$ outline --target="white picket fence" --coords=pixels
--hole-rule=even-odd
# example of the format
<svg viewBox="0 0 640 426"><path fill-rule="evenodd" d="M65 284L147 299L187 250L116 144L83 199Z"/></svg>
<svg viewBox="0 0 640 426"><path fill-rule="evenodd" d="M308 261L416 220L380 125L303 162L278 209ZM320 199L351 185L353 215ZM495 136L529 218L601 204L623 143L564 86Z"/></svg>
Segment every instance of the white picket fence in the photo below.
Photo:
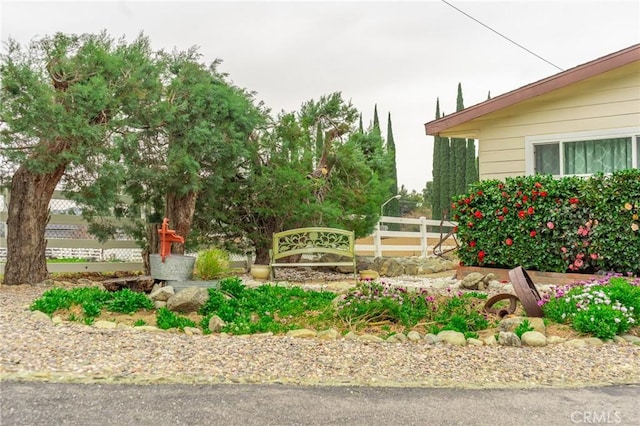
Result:
<svg viewBox="0 0 640 426"><path fill-rule="evenodd" d="M425 257L433 253L434 248L457 224L456 222L428 219L424 217L416 218L403 218L382 216L373 233L369 238L356 240L355 250L357 254L368 254L376 257L387 256L416 256ZM442 250L454 249L457 245L453 235L442 242ZM399 224L399 228L412 228L415 230L389 230L387 224Z"/></svg>

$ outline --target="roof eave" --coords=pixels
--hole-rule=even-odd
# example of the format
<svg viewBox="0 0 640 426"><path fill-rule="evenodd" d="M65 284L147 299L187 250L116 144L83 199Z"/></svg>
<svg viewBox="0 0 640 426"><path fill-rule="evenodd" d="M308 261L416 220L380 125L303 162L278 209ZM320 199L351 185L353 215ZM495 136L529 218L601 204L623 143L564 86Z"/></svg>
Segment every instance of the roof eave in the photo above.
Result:
<svg viewBox="0 0 640 426"><path fill-rule="evenodd" d="M530 99L587 79L640 60L640 43L627 48L570 69L506 93L447 116L425 123L425 131L427 135L437 135L446 130L488 114Z"/></svg>

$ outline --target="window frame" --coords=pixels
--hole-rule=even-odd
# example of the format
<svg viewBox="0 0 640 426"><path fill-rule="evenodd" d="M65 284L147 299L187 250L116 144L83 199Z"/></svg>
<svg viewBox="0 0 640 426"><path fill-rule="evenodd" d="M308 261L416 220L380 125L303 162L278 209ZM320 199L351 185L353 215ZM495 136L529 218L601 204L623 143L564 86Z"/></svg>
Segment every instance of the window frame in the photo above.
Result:
<svg viewBox="0 0 640 426"><path fill-rule="evenodd" d="M633 168L640 168L640 133L640 126L623 128L596 130L545 135L525 136L525 170L527 175L533 175L536 173L535 168L535 156L534 152L536 145L551 144L559 144L559 163L560 174L553 177L574 176L590 176L586 174L573 175L564 173L564 154L563 143L579 141L631 137L632 145L631 159Z"/></svg>

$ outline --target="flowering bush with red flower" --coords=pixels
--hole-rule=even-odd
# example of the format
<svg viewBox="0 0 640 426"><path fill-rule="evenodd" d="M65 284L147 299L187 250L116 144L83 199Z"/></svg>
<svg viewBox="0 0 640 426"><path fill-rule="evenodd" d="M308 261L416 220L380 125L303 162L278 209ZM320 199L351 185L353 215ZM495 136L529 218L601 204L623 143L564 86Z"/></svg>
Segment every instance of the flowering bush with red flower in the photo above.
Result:
<svg viewBox="0 0 640 426"><path fill-rule="evenodd" d="M471 186L469 194L453 198L453 219L468 226L459 228L457 236L463 243L458 251L458 256L464 265L489 266L509 268L521 265L526 269L546 271L591 273L602 269L640 274L640 231L633 231L632 223L640 224L640 220L634 220L633 206L640 206L640 169L585 179L576 177L555 178L541 175L508 178L503 182L496 180L481 181ZM613 242L621 236L625 244ZM610 227L611 220L616 226Z"/></svg>

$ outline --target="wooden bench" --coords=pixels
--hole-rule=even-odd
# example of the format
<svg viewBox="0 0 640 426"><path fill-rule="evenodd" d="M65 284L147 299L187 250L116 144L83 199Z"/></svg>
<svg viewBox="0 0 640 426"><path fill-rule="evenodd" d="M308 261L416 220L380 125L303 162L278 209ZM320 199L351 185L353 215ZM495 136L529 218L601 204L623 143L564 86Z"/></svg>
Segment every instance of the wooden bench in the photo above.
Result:
<svg viewBox="0 0 640 426"><path fill-rule="evenodd" d="M301 228L284 231L273 234L273 244L270 253L270 261L271 279L275 279L275 268L280 267L323 266L348 266L353 268L354 278L356 278L356 262L354 240L354 231L322 227L312 227L310 228ZM310 255L334 254L341 257L339 260L334 261L320 258L314 261L286 262L287 257L295 255Z"/></svg>

